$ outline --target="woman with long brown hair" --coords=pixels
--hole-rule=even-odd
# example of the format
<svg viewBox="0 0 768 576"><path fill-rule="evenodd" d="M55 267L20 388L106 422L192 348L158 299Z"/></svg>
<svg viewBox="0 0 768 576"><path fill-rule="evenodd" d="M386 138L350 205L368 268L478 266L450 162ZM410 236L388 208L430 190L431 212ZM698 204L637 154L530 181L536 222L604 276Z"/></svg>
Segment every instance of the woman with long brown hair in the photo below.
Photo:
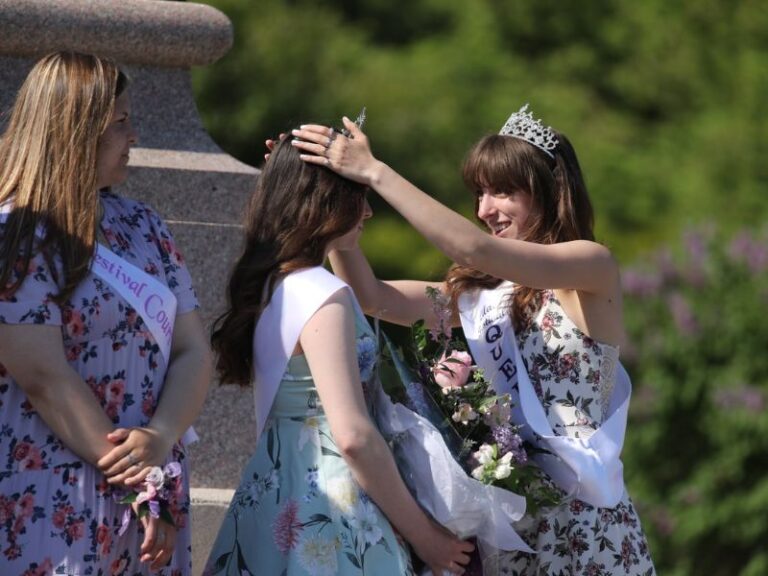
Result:
<svg viewBox="0 0 768 576"><path fill-rule="evenodd" d="M191 574L188 477L184 449L179 441L201 408L210 379L210 353L198 315L190 276L165 224L149 206L113 195L108 189L126 179L130 149L138 140L132 125L126 75L110 60L87 54L58 51L39 60L21 86L0 144L0 464L0 574L145 574L157 570L167 575ZM117 501L137 490L144 491L151 513L131 521L131 506ZM148 483L164 478L163 465L178 490L152 493Z"/></svg>
<svg viewBox="0 0 768 576"><path fill-rule="evenodd" d="M412 574L409 554L400 534L435 573L460 573L473 546L461 541L428 518L404 486L389 448L369 415L377 358L375 338L349 287L322 267L329 252L353 249L371 210L365 198L365 187L336 175L328 169L303 163L287 139L277 144L263 169L245 219L245 247L232 272L228 291L229 307L216 324L212 339L222 383L253 384L256 408L257 447L244 472L207 563L205 574L399 575Z"/></svg>
<svg viewBox="0 0 768 576"><path fill-rule="evenodd" d="M618 362L619 347L623 340L622 299L618 265L608 249L594 241L592 209L575 151L565 136L544 125L524 107L512 115L499 133L484 137L470 150L464 165L464 181L475 197L476 214L486 231L434 200L372 155L366 135L345 118L350 137L339 135L325 126L309 125L293 132L293 145L302 150L304 161L325 166L372 188L455 263L442 283L377 280L359 248L329 255L335 272L350 283L366 313L404 326L423 318L436 325L435 311L424 289L430 285L450 297L455 325L461 324L475 360L498 392L511 394L514 401L513 420L521 425L528 441L546 451L535 458L562 496L559 505L529 514L515 526L537 554L513 551L485 561L486 574L601 574L652 575L654 569L636 511L624 487L620 456L630 392L629 380Z"/></svg>

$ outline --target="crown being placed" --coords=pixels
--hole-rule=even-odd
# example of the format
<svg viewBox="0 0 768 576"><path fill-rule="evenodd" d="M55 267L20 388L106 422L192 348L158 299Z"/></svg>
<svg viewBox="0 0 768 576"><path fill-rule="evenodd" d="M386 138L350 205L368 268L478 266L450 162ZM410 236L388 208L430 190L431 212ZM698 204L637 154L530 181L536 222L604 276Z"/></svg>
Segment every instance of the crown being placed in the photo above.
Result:
<svg viewBox="0 0 768 576"><path fill-rule="evenodd" d="M365 124L366 118L366 107L364 106L358 116L354 122L358 128L362 129L363 125ZM341 130L342 135L349 137L351 133L345 128Z"/></svg>
<svg viewBox="0 0 768 576"><path fill-rule="evenodd" d="M540 120L533 119L533 113L528 110L527 102L520 110L512 114L502 128L499 133L501 135L509 136L521 139L535 146L543 151L554 159L553 151L559 142L553 131L550 127L544 126Z"/></svg>

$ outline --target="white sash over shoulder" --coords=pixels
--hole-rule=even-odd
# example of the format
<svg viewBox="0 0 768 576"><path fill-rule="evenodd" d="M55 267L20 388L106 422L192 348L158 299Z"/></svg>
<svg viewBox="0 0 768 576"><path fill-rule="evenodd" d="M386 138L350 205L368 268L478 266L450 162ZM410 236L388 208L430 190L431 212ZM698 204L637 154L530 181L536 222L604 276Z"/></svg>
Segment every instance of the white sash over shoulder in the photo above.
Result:
<svg viewBox="0 0 768 576"><path fill-rule="evenodd" d="M307 322L329 297L343 288L350 288L343 281L321 267L315 267L291 273L281 280L260 317L255 328L253 341L254 391L257 440L261 435L282 379L301 332Z"/></svg>
<svg viewBox="0 0 768 576"><path fill-rule="evenodd" d="M533 387L519 351L512 324L503 304L510 288L508 283L494 290L484 290L463 294L459 301L460 316L465 335L476 362L482 368L497 392L511 394L514 405L513 416L518 424L524 424L521 434L551 453L536 456L535 460L568 495L598 507L616 507L624 494L623 467L620 457L624 440L631 388L628 374L619 363L617 370L617 378L607 417L599 428L588 438L574 438L556 435L548 421L543 407Z"/></svg>
<svg viewBox="0 0 768 576"><path fill-rule="evenodd" d="M157 343L166 362L170 362L170 354L177 307L177 298L167 286L102 245L98 244L92 266L92 272L107 283L138 312Z"/></svg>
<svg viewBox="0 0 768 576"><path fill-rule="evenodd" d="M158 345L167 365L171 357L171 347L177 307L177 298L166 285L116 254L104 245L98 244L91 265L91 272L107 283L139 314ZM182 443L187 445L199 440L194 428L190 427L182 437ZM13 203L9 201L0 206L0 214L9 214L13 209ZM44 229L41 224L35 232L40 235L44 234Z"/></svg>
<svg viewBox="0 0 768 576"><path fill-rule="evenodd" d="M177 298L166 285L116 254L105 246L98 244L90 271L106 282L139 314L158 345L166 363L170 364L172 343L177 307ZM186 445L196 442L199 438L194 428L190 427L183 435L181 442Z"/></svg>
<svg viewBox="0 0 768 576"><path fill-rule="evenodd" d="M170 352L177 305L177 298L167 286L113 252L103 245L98 243L91 266L91 271L115 289L118 293L142 318L158 345L167 364L170 360ZM0 205L0 214L10 214L13 209L13 203L8 201ZM44 229L41 225L35 233L44 235Z"/></svg>

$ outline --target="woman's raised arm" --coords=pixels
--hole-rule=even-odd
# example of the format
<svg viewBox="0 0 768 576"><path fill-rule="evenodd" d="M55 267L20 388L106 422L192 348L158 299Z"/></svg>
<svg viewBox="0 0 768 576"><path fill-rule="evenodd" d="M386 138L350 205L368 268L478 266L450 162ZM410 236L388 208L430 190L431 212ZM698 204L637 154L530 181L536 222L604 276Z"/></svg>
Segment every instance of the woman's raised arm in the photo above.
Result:
<svg viewBox="0 0 768 576"><path fill-rule="evenodd" d="M453 261L499 278L509 280L532 288L573 289L598 294L615 292L618 280L618 266L608 249L594 242L583 240L546 245L505 238L495 237L479 228L475 224L423 192L391 168L373 156L366 136L354 123L345 118L344 122L352 137L336 136L329 145L330 128L318 125L307 125L293 132L293 145L305 152L302 157L305 161L326 166L343 176L368 185L380 195L429 241Z"/></svg>
<svg viewBox="0 0 768 576"><path fill-rule="evenodd" d="M396 324L408 326L421 319L431 325L437 322L432 303L425 293L428 287L444 291L444 286L440 283L409 280L384 281L377 278L361 249L358 247L353 250L336 250L330 252L329 258L335 274L349 284L353 289L357 298L366 314Z"/></svg>

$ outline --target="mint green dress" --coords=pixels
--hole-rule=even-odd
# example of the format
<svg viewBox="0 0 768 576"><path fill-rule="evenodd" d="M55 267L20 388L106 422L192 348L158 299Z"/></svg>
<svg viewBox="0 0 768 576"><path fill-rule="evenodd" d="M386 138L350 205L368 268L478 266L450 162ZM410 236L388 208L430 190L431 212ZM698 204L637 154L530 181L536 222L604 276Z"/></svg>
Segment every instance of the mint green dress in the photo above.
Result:
<svg viewBox="0 0 768 576"><path fill-rule="evenodd" d="M207 562L204 575L323 576L345 575L390 576L413 574L407 547L374 502L362 491L334 442L305 357L300 354L290 359L257 449L246 467ZM378 352L375 338L365 317L357 316L357 354L363 388L370 408L369 390L377 383L375 372Z"/></svg>

